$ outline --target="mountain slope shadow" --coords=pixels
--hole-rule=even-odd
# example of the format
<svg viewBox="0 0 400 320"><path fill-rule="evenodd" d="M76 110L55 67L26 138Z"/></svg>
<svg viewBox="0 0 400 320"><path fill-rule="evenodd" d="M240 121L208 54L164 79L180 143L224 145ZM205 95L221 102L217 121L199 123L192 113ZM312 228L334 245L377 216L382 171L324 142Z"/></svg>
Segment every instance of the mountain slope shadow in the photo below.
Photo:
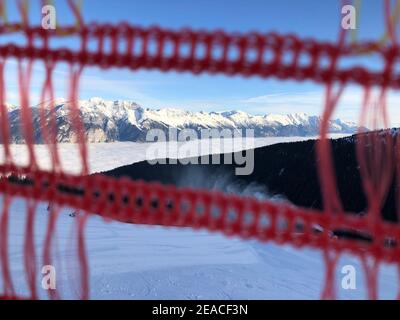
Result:
<svg viewBox="0 0 400 320"><path fill-rule="evenodd" d="M172 184L181 187L192 187L212 190L217 189L224 191L265 198L278 197L283 197L295 205L308 208L322 209L321 189L317 169L317 161L315 155L316 140L309 140L300 142L282 143L254 149L254 170L250 175L236 176L235 172L236 164L181 164L157 164L153 165L145 161L113 169L102 174L118 177L124 176L134 179ZM354 137L331 140L338 190L342 201L343 209L347 212L361 213L368 207L361 183L355 149ZM393 181L382 211L384 219L397 222L395 203L395 186ZM220 155L221 162L224 155ZM200 158L196 159L200 163Z"/></svg>

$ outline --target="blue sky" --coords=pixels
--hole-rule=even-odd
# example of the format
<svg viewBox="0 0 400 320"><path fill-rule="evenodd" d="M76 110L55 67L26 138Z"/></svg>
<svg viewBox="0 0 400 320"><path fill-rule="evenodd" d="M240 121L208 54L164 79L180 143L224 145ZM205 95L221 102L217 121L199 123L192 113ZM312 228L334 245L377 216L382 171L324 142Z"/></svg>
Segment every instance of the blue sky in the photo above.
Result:
<svg viewBox="0 0 400 320"><path fill-rule="evenodd" d="M304 112L311 114L319 114L322 107L323 87L309 82L299 83L292 81L277 81L273 79L264 79L204 75L194 76L188 73L179 74L172 72L166 74L156 71L141 71L135 72L115 69L106 71L95 68L87 68L82 79L80 98L85 99L96 96L112 100L122 99L133 100L149 108L176 107L191 110L216 111L238 109L254 114ZM116 23L122 20L144 26L158 25L169 28L177 29L189 26L195 29L205 29L210 30L223 28L228 31L248 32L256 30L264 32L273 30L282 33L294 33L302 37L311 37L331 41L337 39L341 18L341 0L212 0L83 0L83 10L85 22L95 21ZM384 31L383 16L383 0L362 0L357 27L358 39L375 39L380 37ZM357 86L347 88L336 116L353 121L358 117L359 103L361 92ZM17 84L15 74L15 60L8 63L8 101L18 104ZM72 22L72 16L64 0L56 0L57 19L59 24ZM65 66L60 66L55 74L57 97L65 97L66 77ZM30 0L30 16L33 22L39 23L41 18L39 0ZM38 96L40 79L43 70L39 62L36 65L31 97ZM11 20L18 19L14 1L8 0L8 15ZM368 58L364 63L372 68L379 68L376 61ZM399 101L394 94L393 102Z"/></svg>

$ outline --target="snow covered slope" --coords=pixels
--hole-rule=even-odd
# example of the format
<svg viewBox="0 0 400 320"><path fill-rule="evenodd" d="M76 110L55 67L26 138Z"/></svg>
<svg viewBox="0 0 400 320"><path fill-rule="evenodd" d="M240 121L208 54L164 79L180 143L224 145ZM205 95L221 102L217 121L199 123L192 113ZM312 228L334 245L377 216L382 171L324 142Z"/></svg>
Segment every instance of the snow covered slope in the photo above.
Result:
<svg viewBox="0 0 400 320"><path fill-rule="evenodd" d="M103 222L100 217L92 217L87 225L86 232L90 270L91 298L96 299L319 299L324 281L324 265L321 253L315 250L307 249L297 250L291 247L259 243L255 241L245 241L235 238L228 238L222 235L188 229L137 226L128 224ZM63 298L77 298L78 268L76 261L76 243L73 236L75 218L68 216L69 210L65 210L60 214L57 226L57 239L53 264L56 268L57 280L57 287ZM22 200L18 199L12 202L10 221L10 257L12 276L19 294L28 293L23 267L23 249L26 203ZM362 299L366 297L365 277L360 262L345 254L339 261L336 271L338 295L340 299ZM45 203L37 208L35 229L36 247L38 255L38 290L41 298L47 298L47 292L41 286L42 249L48 217ZM397 283L397 272L395 267L385 265L380 268L379 279L379 298L394 299L396 295ZM356 270L356 290L346 290L341 288L342 268L350 263Z"/></svg>
<svg viewBox="0 0 400 320"><path fill-rule="evenodd" d="M145 141L148 130L157 128L167 132L171 128L179 130L186 129L193 129L198 132L203 128L216 129L230 129L234 130L253 129L256 137L279 136L310 136L317 135L319 131L320 116L309 116L303 113L280 115L269 114L263 115L251 115L241 111L217 112L191 112L172 108L155 110L142 107L131 101L107 101L100 98L93 98L79 102L81 114L86 130L88 142L137 141ZM77 142L68 114L70 104L63 100L58 100L55 109L57 121L58 133L57 138L59 142ZM22 131L20 127L20 112L18 107L8 106L12 140L15 144L24 142ZM330 133L353 133L358 129L355 123L338 119L330 121ZM42 143L39 110L37 106L32 108L35 142ZM48 111L47 117L51 116Z"/></svg>
<svg viewBox="0 0 400 320"><path fill-rule="evenodd" d="M246 241L217 234L186 229L140 226L113 222L109 224L96 215L89 219L86 231L90 269L91 298L96 299L319 299L323 285L325 268L321 253L317 250L305 249L299 250L286 246L278 246L272 243L260 243L252 240ZM69 216L71 209L64 209L60 214L57 224L57 239L54 243L54 263L57 273L57 286L63 298L77 298L76 290L79 278L74 233L76 219ZM26 202L21 199L14 199L11 204L10 213L9 253L12 276L19 294L28 293L23 266L23 248L26 217ZM102 170L141 160L144 144L135 143L90 144L90 167ZM365 276L360 262L345 254L338 262L336 270L336 286L339 298L346 299L362 299L366 297ZM46 209L48 203L41 203L37 209L35 219L35 240L38 259L38 285L40 297L47 298L47 292L40 286L43 246L49 214ZM379 298L395 299L398 281L396 267L383 265L379 273ZM343 290L341 284L344 274L341 273L343 266L352 264L356 270L356 290ZM74 145L65 145L61 148L67 171L77 172L76 151L72 152ZM26 146L13 146L14 157L23 160ZM46 156L45 146L36 146L40 160ZM269 143L280 142L282 138L268 138ZM3 204L0 197L0 213ZM2 285L0 276L0 289Z"/></svg>

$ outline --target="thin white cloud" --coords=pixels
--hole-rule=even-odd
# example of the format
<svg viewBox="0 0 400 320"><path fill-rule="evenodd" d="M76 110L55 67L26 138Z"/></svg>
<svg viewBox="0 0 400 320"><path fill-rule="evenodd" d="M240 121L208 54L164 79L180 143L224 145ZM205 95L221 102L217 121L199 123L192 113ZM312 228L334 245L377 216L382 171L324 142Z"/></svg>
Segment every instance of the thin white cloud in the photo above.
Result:
<svg viewBox="0 0 400 320"><path fill-rule="evenodd" d="M291 93L282 93L250 97L241 101L241 103L246 104L249 110L251 110L255 113L283 113L304 112L310 114L317 115L322 113L324 109L325 97L325 92L322 88L320 91L299 92ZM348 87L343 93L336 107L336 111L334 116L345 120L358 121L362 107L364 91L356 87ZM400 126L400 94L390 90L387 95L387 106L392 126ZM370 92L375 102L379 94L377 90Z"/></svg>
<svg viewBox="0 0 400 320"><path fill-rule="evenodd" d="M166 83L164 79L160 79L160 82L143 80L132 75L132 79L126 77L116 78L118 73L106 73L99 75L89 69L83 73L80 84L80 98L85 99L95 96L99 96L108 99L115 99L132 100L145 107L154 108L162 108L171 107L184 109L192 111L214 111L241 110L253 114L265 114L269 113L280 114L303 112L312 115L319 115L323 112L325 94L323 86L320 90L297 92L277 92L270 94L248 97L240 97L240 93L236 92L239 96L232 97L230 96L206 99L173 99L173 93L169 94L169 99L161 99L154 94L158 88L172 83ZM358 120L362 102L363 92L361 88L354 86L349 86L345 90L338 103L334 117L352 121ZM14 104L19 104L19 87L16 61L11 60L7 62L6 75L6 88L7 102ZM56 98L67 98L69 73L66 65L55 68L53 76ZM44 65L35 62L30 90L31 104L37 104L39 98L44 78ZM392 126L400 126L400 94L389 90L387 102ZM171 90L178 90L173 85ZM378 95L375 90L374 95Z"/></svg>

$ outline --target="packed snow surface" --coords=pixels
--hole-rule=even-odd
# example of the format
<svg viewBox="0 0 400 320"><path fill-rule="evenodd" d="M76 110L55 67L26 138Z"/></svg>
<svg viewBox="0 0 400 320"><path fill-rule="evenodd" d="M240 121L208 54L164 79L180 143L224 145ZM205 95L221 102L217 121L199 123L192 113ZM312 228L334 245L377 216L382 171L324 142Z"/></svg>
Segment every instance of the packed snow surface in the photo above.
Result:
<svg viewBox="0 0 400 320"><path fill-rule="evenodd" d="M318 299L324 282L324 263L320 252L312 249L297 250L288 246L278 246L272 243L260 243L254 240L241 240L237 238L228 238L220 234L181 228L167 228L155 226L142 226L103 221L99 216L92 216L86 228L87 249L90 266L91 299ZM57 287L63 298L77 298L78 276L79 269L77 264L76 243L74 236L76 219L69 216L70 210L66 209L60 213L57 225L57 239L54 244L54 259L53 264L56 268ZM16 199L11 206L9 254L13 278L18 293L23 294L27 292L25 276L23 269L23 246L26 204L24 200ZM336 285L340 299L360 299L366 298L365 275L358 260L347 255L340 258L336 271ZM384 265L380 268L379 279L379 288L380 298L391 299L396 297L397 284L396 267ZM38 256L42 257L43 243L48 217L45 204L41 204L36 211L35 237ZM353 265L356 271L356 290L345 290L340 287L344 276L341 272L345 265ZM37 260L38 290L41 297L46 298L47 291L40 287L42 259Z"/></svg>
<svg viewBox="0 0 400 320"><path fill-rule="evenodd" d="M221 234L183 228L167 228L155 226L144 226L103 221L100 217L94 216L89 219L86 229L87 250L90 264L90 297L96 299L318 299L323 288L325 266L320 252L313 249L295 249L289 246L279 246L273 243L261 243L257 241L226 237ZM76 252L76 243L74 235L77 218L70 217L71 209L65 208L60 213L57 225L53 264L56 268L57 288L63 298L77 298L77 288L79 284L79 271ZM22 199L13 199L10 210L9 255L14 283L19 294L27 294L27 288L23 264L23 246L26 217L26 202ZM110 144L93 144L89 146L91 171L99 171L142 160L144 145L131 143L114 143ZM338 261L335 284L340 299L358 299L366 297L365 275L358 259L345 255ZM47 291L41 288L43 243L49 215L46 203L40 203L36 211L35 230L37 261L38 285L40 297L47 298ZM398 284L396 267L384 264L379 270L379 298L395 298ZM73 153L75 145L61 145L61 151L65 167L71 172L77 172L77 152ZM342 268L347 265L353 265L356 271L356 288L346 290L341 287L343 277ZM49 163L43 146L37 146L36 151L43 167ZM14 157L24 162L23 146L13 146ZM263 144L280 142L271 140Z"/></svg>

